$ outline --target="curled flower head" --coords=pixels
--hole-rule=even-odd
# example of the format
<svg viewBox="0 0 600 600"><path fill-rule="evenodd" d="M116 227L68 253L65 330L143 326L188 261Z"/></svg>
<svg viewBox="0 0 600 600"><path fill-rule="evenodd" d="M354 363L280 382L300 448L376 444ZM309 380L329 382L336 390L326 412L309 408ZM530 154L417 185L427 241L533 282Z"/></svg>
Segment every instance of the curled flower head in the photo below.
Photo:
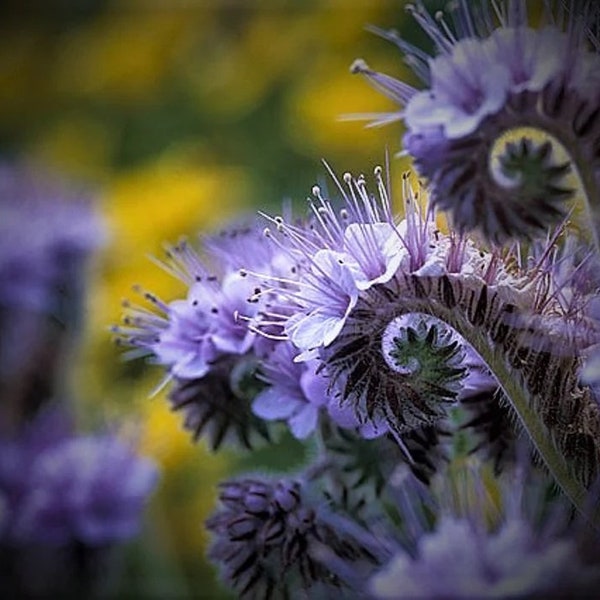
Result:
<svg viewBox="0 0 600 600"><path fill-rule="evenodd" d="M375 169L379 198L369 195L364 178L344 177L347 189L342 188L345 204L338 214L317 188L313 209L318 221L304 229L277 220L281 246L288 244L289 252L299 256L298 276L295 281L271 278L268 292L276 297L271 301L281 307L279 325L294 346L303 351L296 360L318 359L329 382L329 393L343 405L348 402L354 407L361 420L392 421L397 432L428 424L443 415L441 404L457 399L464 370L460 365L465 356L463 347L443 321L434 322L423 313L400 309L404 282L437 276L464 273L465 278L483 282L488 278L512 280L490 255L476 250L472 243L446 236L435 228L429 212L421 209L408 181L403 181L407 215L399 224L391 216L388 193L382 181L380 169ZM339 304L334 327L328 328L322 324L323 315L337 309L331 298L340 289L340 280L345 287L345 301ZM377 257L376 247L380 249L378 266L371 269L356 267L370 248ZM350 238L356 239L359 231L363 243L355 248L345 242ZM386 231L386 244L375 243L384 227ZM332 270L321 268L322 256L327 256ZM260 330L262 325L259 314L255 325ZM449 295L452 284L447 276Z"/></svg>
<svg viewBox="0 0 600 600"><path fill-rule="evenodd" d="M597 149L600 133L597 107L600 97L600 60L593 32L598 20L591 2L568 2L553 12L545 2L545 25L538 29L529 27L526 2L486 3L455 2L451 8L453 28L441 11L432 16L419 1L407 5L407 9L436 46L433 57L403 39L395 32L375 31L395 43L406 56L406 61L426 86L422 91L372 70L362 60L355 63L352 71L364 74L373 84L403 107L399 115L407 126L403 147L413 158L418 172L429 180L433 205L450 213L459 231L480 230L486 238L499 243L511 238L535 237L564 218L574 191L567 177L575 163L588 197L588 208L598 244L600 218L595 205L598 189ZM542 140L532 129L547 136ZM565 161L563 149L571 156Z"/></svg>
<svg viewBox="0 0 600 600"><path fill-rule="evenodd" d="M474 430L501 465L516 432L522 425L532 437L533 445L582 509L586 487L597 477L600 466L600 446L594 441L600 429L600 413L589 388L580 385L579 375L585 349L598 342L600 333L586 314L593 289L560 276L569 252L564 225L549 234L545 243L502 251L479 248L470 240L453 232L446 234L436 228L430 210L422 209L407 178L402 181L406 215L399 222L390 217L388 191L376 169L378 196L369 194L363 178L345 178L342 209L334 214L332 204L316 189L316 206L322 208L306 226L273 218L278 228L269 234L275 246L297 260L296 279L252 272L263 301L279 308L265 322L260 311L250 325L267 337L288 339L299 351L296 361L320 361L320 371L327 377L330 402L352 407L360 423L383 423L409 455L407 435L437 425L447 416L450 407L477 397L483 401L466 407L477 412L461 424ZM368 286L362 273L348 266L358 262L353 248L345 245L346 233L351 226L368 233L380 223L389 227L391 237L378 270L370 272ZM500 431L483 423L485 419L503 414ZM321 319L329 311L335 311L329 328ZM327 253L330 271L318 261ZM566 395L571 402L555 402Z"/></svg>

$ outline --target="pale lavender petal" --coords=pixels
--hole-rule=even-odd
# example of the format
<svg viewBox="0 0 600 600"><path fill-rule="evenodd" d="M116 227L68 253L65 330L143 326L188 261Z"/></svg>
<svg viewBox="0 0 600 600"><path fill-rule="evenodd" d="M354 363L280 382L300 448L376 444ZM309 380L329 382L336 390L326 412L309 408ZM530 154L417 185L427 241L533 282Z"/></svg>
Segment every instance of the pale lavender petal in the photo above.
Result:
<svg viewBox="0 0 600 600"><path fill-rule="evenodd" d="M306 439L315 429L317 424L319 408L308 403L288 421L292 434L298 439Z"/></svg>
<svg viewBox="0 0 600 600"><path fill-rule="evenodd" d="M287 391L278 386L276 387L271 387L258 394L252 405L252 410L256 416L269 420L280 419L288 419L301 407L305 404L301 399L292 395Z"/></svg>

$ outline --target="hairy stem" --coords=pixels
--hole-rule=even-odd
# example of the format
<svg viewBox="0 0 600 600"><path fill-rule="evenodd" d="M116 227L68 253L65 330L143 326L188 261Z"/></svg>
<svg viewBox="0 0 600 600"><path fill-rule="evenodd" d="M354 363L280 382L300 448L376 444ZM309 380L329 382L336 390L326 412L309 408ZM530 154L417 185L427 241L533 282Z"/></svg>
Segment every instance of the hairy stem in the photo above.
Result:
<svg viewBox="0 0 600 600"><path fill-rule="evenodd" d="M579 386L577 376L579 360L575 351L563 340L546 338L544 346L533 340L525 311L501 299L497 291L481 282L466 283L450 276L420 277L408 274L395 292L394 310L397 314L421 312L441 319L456 331L481 357L497 380L519 421L557 483L581 513L596 525L600 525L600 509L590 511L588 486L597 478L600 462L600 451L597 440L600 429L600 412L589 396L589 391ZM384 293L389 297L389 289Z"/></svg>

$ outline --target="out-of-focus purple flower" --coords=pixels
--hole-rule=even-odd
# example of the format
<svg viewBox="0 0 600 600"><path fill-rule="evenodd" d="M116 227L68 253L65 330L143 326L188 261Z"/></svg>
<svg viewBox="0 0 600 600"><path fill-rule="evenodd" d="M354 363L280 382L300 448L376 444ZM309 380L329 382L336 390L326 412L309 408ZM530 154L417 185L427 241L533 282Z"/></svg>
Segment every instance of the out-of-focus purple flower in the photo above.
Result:
<svg viewBox="0 0 600 600"><path fill-rule="evenodd" d="M600 135L596 109L600 96L600 58L593 32L597 22L592 2L567 2L559 9L546 2L544 24L539 30L529 27L526 2L508 2L494 7L494 15L486 3L456 3L449 8L450 20L440 10L433 18L420 0L406 5L407 9L436 46L433 56L406 41L393 31L374 30L396 44L406 57L406 62L423 82L425 89L420 90L372 70L361 60L354 62L353 71L364 75L381 91L403 107L396 116L405 121L404 149L411 155L420 174L429 180L433 205L451 212L456 227L461 231L479 229L489 240L502 241L514 237L532 237L561 220L573 191L565 177L570 172L570 164L559 158L551 143L537 143L527 133L519 134L517 142L502 139L503 133L525 127L538 128L557 138L578 162L577 169L588 170L588 163L597 165L596 148ZM599 224L595 209L590 205L593 226L598 230ZM597 168L589 169L596 190L598 186ZM384 115L380 123L390 122L392 115ZM587 38L592 40L595 51L590 50Z"/></svg>
<svg viewBox="0 0 600 600"><path fill-rule="evenodd" d="M448 472L445 483L438 481L430 495L436 506L437 519L433 526L423 506L423 497L418 495L410 478L402 477L397 482L398 509L409 518L408 533L394 558L369 580L369 593L375 598L387 599L420 598L473 598L586 597L600 583L597 566L589 562L581 532L569 517L569 504L560 497L548 498L549 482L536 473L525 474L522 466L501 479L489 479L482 464L473 463Z"/></svg>
<svg viewBox="0 0 600 600"><path fill-rule="evenodd" d="M597 585L593 568L586 568L578 558L574 542L559 539L545 544L537 540L529 522L516 519L507 522L496 532L488 534L479 530L469 520L443 516L434 532L425 535L419 540L416 558L404 552L398 554L371 582L372 597L392 600L420 598L434 599L449 598L463 599L474 598L520 598L543 594L547 597L562 597L571 585L576 590L580 584L588 584L582 589L590 591L592 584Z"/></svg>
<svg viewBox="0 0 600 600"><path fill-rule="evenodd" d="M31 474L36 462L40 456L70 438L73 434L73 422L65 410L56 404L48 404L39 410L34 418L22 425L18 432L0 436L0 490L4 492L10 511L16 511L21 506L24 496L31 487Z"/></svg>
<svg viewBox="0 0 600 600"><path fill-rule="evenodd" d="M139 529L143 507L156 483L157 475L156 466L147 459L139 458L132 449L115 438L106 436L88 436L67 439L38 455L30 470L27 484L28 488L11 517L11 539L18 544L37 543L61 545L76 540L91 546L108 544L131 538Z"/></svg>
<svg viewBox="0 0 600 600"><path fill-rule="evenodd" d="M0 223L0 305L45 312L63 317L61 309L62 295L82 277L80 270L82 261L101 244L104 238L102 227L90 204L89 193L80 193L46 170L28 164L0 164L0 205L2 216Z"/></svg>
<svg viewBox="0 0 600 600"><path fill-rule="evenodd" d="M73 332L79 327L82 317L86 259L100 245L104 237L100 220L93 209L89 191L78 190L53 174L38 166L21 163L0 163L0 357L0 428L4 431L14 430L37 410L40 404L55 393L56 382L62 372L61 362L70 348Z"/></svg>
<svg viewBox="0 0 600 600"><path fill-rule="evenodd" d="M112 436L74 436L72 421L63 407L51 404L46 406L15 435L0 437L0 492L5 497L8 516L1 542L21 546L32 544L65 544L77 542L94 546L129 538L137 532L144 504L156 483L157 469L150 460L138 457L133 449Z"/></svg>

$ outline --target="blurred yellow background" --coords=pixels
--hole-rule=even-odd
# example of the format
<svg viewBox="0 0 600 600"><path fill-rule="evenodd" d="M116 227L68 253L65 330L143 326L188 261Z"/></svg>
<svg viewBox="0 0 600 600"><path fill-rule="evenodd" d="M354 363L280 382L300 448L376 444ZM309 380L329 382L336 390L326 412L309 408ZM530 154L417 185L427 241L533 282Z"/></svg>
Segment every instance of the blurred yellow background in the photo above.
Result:
<svg viewBox="0 0 600 600"><path fill-rule="evenodd" d="M74 379L82 423L121 422L139 437L143 452L153 456L163 468L161 484L148 513L143 537L126 550L120 591L133 597L225 598L204 558L207 540L202 525L214 505L217 482L241 464L234 452L212 455L181 430L179 415L171 413L163 396L147 398L161 378L161 371L139 363L124 363L110 340L109 326L120 319L121 303L136 282L169 301L184 289L147 258L161 253L161 243L224 225L228 219L260 209L276 209L286 197L294 199L298 210L314 182L325 180L322 158L338 172L371 173L374 166L383 163L387 147L391 156L399 149L400 125L381 129L365 128L365 123L339 120L343 114L395 110L392 104L348 71L353 59L363 57L379 70L410 78L395 47L364 30L367 24L399 28L407 21L400 0L310 0L306 1L166 0L50 0L44 3L13 0L0 8L0 147L4 156L37 160L92 188L109 233L106 247L94 260L88 296L87 328ZM394 161L393 171L406 169L406 163Z"/></svg>

